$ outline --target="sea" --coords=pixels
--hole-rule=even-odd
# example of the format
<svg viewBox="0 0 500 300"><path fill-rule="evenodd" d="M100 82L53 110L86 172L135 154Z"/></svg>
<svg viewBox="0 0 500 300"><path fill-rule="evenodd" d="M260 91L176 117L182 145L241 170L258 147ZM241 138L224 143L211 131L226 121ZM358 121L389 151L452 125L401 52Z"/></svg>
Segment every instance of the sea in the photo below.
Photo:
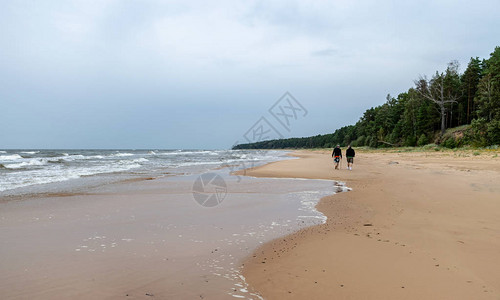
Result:
<svg viewBox="0 0 500 300"><path fill-rule="evenodd" d="M0 196L43 193L70 192L78 192L90 187L134 178L149 177L157 178L166 176L202 173L208 170L221 167L252 166L270 161L278 160L286 158L286 153L282 151L211 150L63 150L53 150L13 149L15 150L0 150Z"/></svg>
<svg viewBox="0 0 500 300"><path fill-rule="evenodd" d="M326 217L314 208L322 197L349 190L342 182L293 178L257 178L241 175L232 172L282 160L297 159L288 155L289 151L265 150L165 150L158 149L138 150L82 150L0 149L0 240L5 242L0 249L0 264L8 270L0 274L0 295L15 297L20 294L36 299L77 298L83 294L98 297L110 297L155 295L160 298L189 299L262 299L261 295L244 280L242 263L262 244L306 227L326 223ZM93 289L76 283L92 278L96 285ZM55 287L49 290L40 288L46 286Z"/></svg>

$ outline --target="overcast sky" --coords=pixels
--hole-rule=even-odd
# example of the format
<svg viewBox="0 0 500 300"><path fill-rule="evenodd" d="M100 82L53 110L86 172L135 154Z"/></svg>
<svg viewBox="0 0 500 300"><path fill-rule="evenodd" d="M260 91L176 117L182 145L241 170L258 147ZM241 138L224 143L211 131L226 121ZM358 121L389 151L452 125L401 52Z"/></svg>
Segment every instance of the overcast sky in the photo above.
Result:
<svg viewBox="0 0 500 300"><path fill-rule="evenodd" d="M407 90L419 75L431 75L437 70L444 70L451 59L459 60L463 72L471 55L486 58L500 42L500 1L305 1L171 1L32 1L1 1L0 9L0 148L134 148L197 149L230 148L236 141L245 142L245 135L262 116L281 136L306 136L329 133L342 126L355 123L366 109L383 103L387 94L396 95ZM268 111L287 90L304 108L284 126Z"/></svg>

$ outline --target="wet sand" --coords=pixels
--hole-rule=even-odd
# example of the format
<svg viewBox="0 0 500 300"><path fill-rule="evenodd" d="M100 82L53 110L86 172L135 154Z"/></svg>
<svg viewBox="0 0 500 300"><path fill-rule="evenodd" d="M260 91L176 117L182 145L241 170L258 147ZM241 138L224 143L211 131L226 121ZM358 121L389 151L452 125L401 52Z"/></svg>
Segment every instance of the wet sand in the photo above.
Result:
<svg viewBox="0 0 500 300"><path fill-rule="evenodd" d="M253 292L259 293L266 299L500 299L500 159L497 152L484 152L477 156L470 152L418 152L414 153L364 152L358 151L353 171L332 169L330 151L301 151L294 153L302 159L274 163L245 171L246 175L261 177L288 177L329 179L344 181L352 191L323 198L316 208L328 217L326 224L303 229L296 233L275 240L262 246L245 261L243 273Z"/></svg>

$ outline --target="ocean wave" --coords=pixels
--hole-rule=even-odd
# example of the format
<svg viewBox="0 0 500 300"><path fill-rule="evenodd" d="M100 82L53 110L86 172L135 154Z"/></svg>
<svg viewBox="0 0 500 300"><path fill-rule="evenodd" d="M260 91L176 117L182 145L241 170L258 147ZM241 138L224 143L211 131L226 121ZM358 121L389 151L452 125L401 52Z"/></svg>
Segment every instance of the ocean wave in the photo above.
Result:
<svg viewBox="0 0 500 300"><path fill-rule="evenodd" d="M68 161L79 160L100 159L104 159L105 157L101 155L92 155L88 156L77 154L74 155L70 155L62 157L61 158Z"/></svg>
<svg viewBox="0 0 500 300"><path fill-rule="evenodd" d="M139 163L134 160L121 160L119 161L115 161L111 163L88 167L72 167L60 169L49 168L34 170L36 169L23 171L22 175L18 177L8 177L9 180L0 182L0 192L28 186L60 182L83 177L104 174L127 171L132 169L142 167ZM147 161L144 159L138 159L136 160L142 162ZM18 165L22 164L27 162L23 162ZM13 164L9 165L12 167Z"/></svg>
<svg viewBox="0 0 500 300"><path fill-rule="evenodd" d="M201 161L199 162L186 162L177 164L176 167L197 166L204 165L216 165L221 164L224 162L216 161Z"/></svg>
<svg viewBox="0 0 500 300"><path fill-rule="evenodd" d="M19 153L28 154L36 154L40 152L41 151L22 151Z"/></svg>
<svg viewBox="0 0 500 300"><path fill-rule="evenodd" d="M18 154L13 154L11 155L0 155L0 161L9 161L23 159L23 157Z"/></svg>
<svg viewBox="0 0 500 300"><path fill-rule="evenodd" d="M101 155L94 155L90 156L87 156L83 159L104 159L105 157Z"/></svg>
<svg viewBox="0 0 500 300"><path fill-rule="evenodd" d="M80 159L85 159L85 156L77 154L78 155L64 155L63 157L59 157L62 159L66 161L72 161Z"/></svg>
<svg viewBox="0 0 500 300"><path fill-rule="evenodd" d="M131 164L131 163L133 164L143 162L148 162L149 160L145 158L136 158L138 159L128 160L119 160L118 163L121 164Z"/></svg>
<svg viewBox="0 0 500 300"><path fill-rule="evenodd" d="M54 164L59 163L66 163L69 161L62 159L64 158L55 157L53 158L47 159L47 162L50 163Z"/></svg>
<svg viewBox="0 0 500 300"><path fill-rule="evenodd" d="M3 166L8 169L19 169L31 166L39 166L44 165L48 162L46 160L38 159L30 159L32 160L25 161L18 163L8 164L4 164Z"/></svg>
<svg viewBox="0 0 500 300"><path fill-rule="evenodd" d="M81 160L100 159L104 159L105 157L101 155L95 155L87 156L79 154L70 155L66 155L66 153L63 153L63 156L58 156L49 158L50 161L55 160L63 160L69 162L77 160Z"/></svg>
<svg viewBox="0 0 500 300"><path fill-rule="evenodd" d="M137 158L139 159L135 159L130 162L148 162L149 160L145 158Z"/></svg>
<svg viewBox="0 0 500 300"><path fill-rule="evenodd" d="M155 155L179 155L183 153L181 152L164 152L160 153L155 153Z"/></svg>
<svg viewBox="0 0 500 300"><path fill-rule="evenodd" d="M84 168L80 168L72 170L71 173L74 175L78 175L78 177L86 176L90 176L100 174L112 173L126 171L132 169L141 167L141 165L137 163L126 163L119 163L122 161L118 161L118 162L111 164L97 166Z"/></svg>
<svg viewBox="0 0 500 300"><path fill-rule="evenodd" d="M110 155L110 156L121 157L132 156L135 154L129 153L118 153Z"/></svg>
<svg viewBox="0 0 500 300"><path fill-rule="evenodd" d="M8 153L5 151L0 151L0 153L4 154L2 153Z"/></svg>
<svg viewBox="0 0 500 300"><path fill-rule="evenodd" d="M197 151L183 151L177 150L173 152L167 152L157 153L157 155L190 155L194 154L201 155L205 154L214 155L219 155L218 151L201 150Z"/></svg>

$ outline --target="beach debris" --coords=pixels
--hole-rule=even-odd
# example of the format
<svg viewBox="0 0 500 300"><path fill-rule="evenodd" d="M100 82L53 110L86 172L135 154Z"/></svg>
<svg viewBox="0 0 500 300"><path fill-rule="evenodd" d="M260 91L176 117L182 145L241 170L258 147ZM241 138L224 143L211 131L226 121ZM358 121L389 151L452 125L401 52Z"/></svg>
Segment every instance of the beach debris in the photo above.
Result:
<svg viewBox="0 0 500 300"><path fill-rule="evenodd" d="M145 294L145 295L150 297L154 297L154 294L148 293Z"/></svg>
<svg viewBox="0 0 500 300"><path fill-rule="evenodd" d="M363 224L363 226L373 226L373 224L371 223L367 223Z"/></svg>
<svg viewBox="0 0 500 300"><path fill-rule="evenodd" d="M395 161L390 161L388 164L390 165L399 164L399 162Z"/></svg>

